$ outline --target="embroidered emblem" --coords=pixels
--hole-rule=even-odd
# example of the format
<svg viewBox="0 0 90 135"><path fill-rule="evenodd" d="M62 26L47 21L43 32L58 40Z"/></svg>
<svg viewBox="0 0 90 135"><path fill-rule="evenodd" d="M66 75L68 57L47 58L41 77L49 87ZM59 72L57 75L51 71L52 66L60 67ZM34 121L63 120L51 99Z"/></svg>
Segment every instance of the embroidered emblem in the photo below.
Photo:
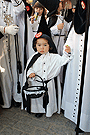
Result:
<svg viewBox="0 0 90 135"><path fill-rule="evenodd" d="M42 33L43 32L40 32L36 34L35 37L37 38L41 37Z"/></svg>
<svg viewBox="0 0 90 135"><path fill-rule="evenodd" d="M27 11L31 10L30 9L30 7L28 6L26 6Z"/></svg>
<svg viewBox="0 0 90 135"><path fill-rule="evenodd" d="M85 10L86 6L84 2L85 1L81 1L82 8Z"/></svg>

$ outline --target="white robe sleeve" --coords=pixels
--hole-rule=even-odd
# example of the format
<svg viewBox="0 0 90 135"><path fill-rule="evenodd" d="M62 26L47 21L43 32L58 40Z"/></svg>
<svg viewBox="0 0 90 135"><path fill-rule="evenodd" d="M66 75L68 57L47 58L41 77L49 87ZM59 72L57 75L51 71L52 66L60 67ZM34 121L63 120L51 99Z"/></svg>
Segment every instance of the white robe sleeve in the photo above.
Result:
<svg viewBox="0 0 90 135"><path fill-rule="evenodd" d="M32 28L32 31L37 31L38 29L41 18L41 16L38 16L37 21L34 21L33 25L30 21L30 23Z"/></svg>
<svg viewBox="0 0 90 135"><path fill-rule="evenodd" d="M57 76L60 72L61 66L62 66L68 63L73 57L72 53L70 56L66 53L64 53L63 56L57 55L59 54L53 55L51 59L52 59L51 62L51 68L47 70L49 70L48 75L48 77L46 78L51 79Z"/></svg>
<svg viewBox="0 0 90 135"><path fill-rule="evenodd" d="M50 28L52 35L57 34L61 31L59 30L58 29L56 24L55 26L51 27L51 30Z"/></svg>

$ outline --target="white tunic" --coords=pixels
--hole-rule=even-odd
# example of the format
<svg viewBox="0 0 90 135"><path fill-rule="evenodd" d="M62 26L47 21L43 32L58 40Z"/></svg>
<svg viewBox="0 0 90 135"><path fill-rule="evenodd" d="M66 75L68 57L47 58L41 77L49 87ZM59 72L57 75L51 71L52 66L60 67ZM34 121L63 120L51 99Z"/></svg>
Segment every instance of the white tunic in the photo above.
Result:
<svg viewBox="0 0 90 135"><path fill-rule="evenodd" d="M73 27L70 33L66 42L66 44L71 45L74 50L74 59L71 61L70 62L67 67L65 80L63 96L62 103L62 107L65 111L65 112L64 116L69 119L75 123L77 123L78 104L79 102L80 86L81 82L82 66L83 57L84 39L85 33L81 34L76 34L74 30L74 28ZM90 72L89 74L90 68L90 37L90 29L89 27L88 38L87 50L86 63L85 71L84 84L83 92L82 107L81 112L80 127L83 131L88 132L90 132L90 96L89 98L90 92L90 82L89 84L90 76Z"/></svg>
<svg viewBox="0 0 90 135"><path fill-rule="evenodd" d="M29 69L27 73L27 77L32 73L34 73L42 77L43 80L47 80L52 79L52 80L48 82L47 86L48 86L49 102L49 104L47 106L47 110L46 115L47 117L51 117L53 113L58 112L60 114L61 98L61 90L59 78L58 79L58 107L57 109L56 94L54 79L53 78L57 76L60 72L61 66L62 66L68 62L69 62L72 57L69 57L69 56L65 54L61 57L61 56L57 54L53 54L48 52L47 54L44 54L39 57L30 69ZM43 97L38 98L40 99L31 99L31 112L38 113L45 113L45 111L43 107ZM25 84L26 78L26 70L24 76L24 81L23 85ZM32 85L36 83L35 81L31 81L31 85ZM32 57L28 60L27 66L28 65ZM37 54L37 53L38 52L34 53ZM23 105L22 108L23 110Z"/></svg>

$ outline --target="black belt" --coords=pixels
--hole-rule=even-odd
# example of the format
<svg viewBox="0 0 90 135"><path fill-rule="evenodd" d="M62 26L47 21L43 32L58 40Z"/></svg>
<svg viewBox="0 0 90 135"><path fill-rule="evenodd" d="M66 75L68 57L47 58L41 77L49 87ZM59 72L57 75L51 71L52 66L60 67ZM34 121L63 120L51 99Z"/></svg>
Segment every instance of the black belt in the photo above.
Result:
<svg viewBox="0 0 90 135"><path fill-rule="evenodd" d="M61 36L59 37L64 36L66 35L64 35L54 34L54 36Z"/></svg>

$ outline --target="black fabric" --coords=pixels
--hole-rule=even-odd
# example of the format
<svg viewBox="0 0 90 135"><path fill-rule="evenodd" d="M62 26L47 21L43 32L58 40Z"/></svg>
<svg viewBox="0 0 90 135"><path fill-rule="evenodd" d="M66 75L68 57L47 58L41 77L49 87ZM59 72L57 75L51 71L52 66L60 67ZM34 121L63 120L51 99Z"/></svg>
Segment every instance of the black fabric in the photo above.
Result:
<svg viewBox="0 0 90 135"><path fill-rule="evenodd" d="M65 18L64 18L66 22L67 20L68 24L70 22L73 20L74 12L73 14L72 9L68 9L65 13Z"/></svg>
<svg viewBox="0 0 90 135"><path fill-rule="evenodd" d="M43 107L45 110L45 112L47 108L46 108L49 102L49 98L48 91L46 91L43 98Z"/></svg>
<svg viewBox="0 0 90 135"><path fill-rule="evenodd" d="M41 19L37 33L42 32L42 33L47 35L51 37L51 34L50 29L49 29L47 24L46 21L44 13L43 12Z"/></svg>
<svg viewBox="0 0 90 135"><path fill-rule="evenodd" d="M3 1L11 2L11 0L5 0Z"/></svg>
<svg viewBox="0 0 90 135"><path fill-rule="evenodd" d="M21 87L19 79L19 74L23 73L22 72L22 67L19 54L19 47L18 38L18 34L17 34L14 36L15 40L15 47L16 55L17 69L17 93L20 93L21 91Z"/></svg>
<svg viewBox="0 0 90 135"><path fill-rule="evenodd" d="M25 5L26 7L28 16L30 17L32 13L32 8L30 4L26 3ZM28 8L27 9L27 7L28 7Z"/></svg>
<svg viewBox="0 0 90 135"><path fill-rule="evenodd" d="M27 95L27 112L30 113L31 113L31 100L30 95Z"/></svg>
<svg viewBox="0 0 90 135"><path fill-rule="evenodd" d="M24 45L25 43L24 48L24 69L25 69L27 61L26 46L27 46L27 13L25 9L25 26L24 39Z"/></svg>
<svg viewBox="0 0 90 135"><path fill-rule="evenodd" d="M50 28L56 24L57 20L58 17L55 15L49 17L48 28Z"/></svg>
<svg viewBox="0 0 90 135"><path fill-rule="evenodd" d="M0 88L0 104L3 105L4 105L2 94L1 87Z"/></svg>
<svg viewBox="0 0 90 135"><path fill-rule="evenodd" d="M4 36L0 31L0 39Z"/></svg>
<svg viewBox="0 0 90 135"><path fill-rule="evenodd" d="M29 69L35 62L41 55L42 54L38 53L37 54L33 56L30 62L27 67L26 71L26 73Z"/></svg>
<svg viewBox="0 0 90 135"><path fill-rule="evenodd" d="M57 77L55 77L54 79L55 85L56 93L57 105L57 109L58 107L58 89L57 85L58 87L57 82Z"/></svg>
<svg viewBox="0 0 90 135"><path fill-rule="evenodd" d="M74 27L75 31L77 34L81 34L85 32L86 18L87 5L87 0L83 0L84 4L85 2L86 8L84 9L83 9L81 4L82 0L78 0L78 3L77 1L76 7L74 19Z"/></svg>
<svg viewBox="0 0 90 135"><path fill-rule="evenodd" d="M30 4L26 3L26 0L23 0L23 1L25 5L25 32L24 36L25 34L24 39L24 44L25 42L24 49L24 69L25 69L27 61L26 47L27 45L27 13L30 18L32 12L32 8Z"/></svg>

